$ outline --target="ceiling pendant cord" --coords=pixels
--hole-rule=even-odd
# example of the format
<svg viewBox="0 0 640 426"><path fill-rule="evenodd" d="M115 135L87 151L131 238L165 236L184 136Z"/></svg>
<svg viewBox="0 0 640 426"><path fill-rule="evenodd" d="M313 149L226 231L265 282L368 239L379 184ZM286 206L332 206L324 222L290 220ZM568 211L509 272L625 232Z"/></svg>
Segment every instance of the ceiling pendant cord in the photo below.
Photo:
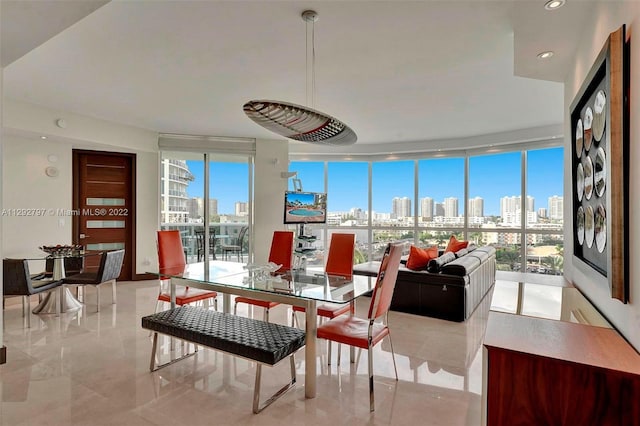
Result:
<svg viewBox="0 0 640 426"><path fill-rule="evenodd" d="M302 16L302 17L305 22L305 72L306 79L305 84L305 102L308 107L315 108L315 94L316 90L315 75L315 23L318 19L317 13L313 11L305 11ZM309 37L309 31L311 31L311 37ZM311 23L311 30L308 29Z"/></svg>
<svg viewBox="0 0 640 426"><path fill-rule="evenodd" d="M305 96L305 105L310 107L311 89L310 63L309 50L309 22L305 20Z"/></svg>
<svg viewBox="0 0 640 426"><path fill-rule="evenodd" d="M311 107L315 109L315 103L316 83L316 79L315 64L316 60L315 43L315 22L317 18L312 21L311 27L312 25L312 42L311 40L312 48L312 76L311 83L312 85L311 90Z"/></svg>

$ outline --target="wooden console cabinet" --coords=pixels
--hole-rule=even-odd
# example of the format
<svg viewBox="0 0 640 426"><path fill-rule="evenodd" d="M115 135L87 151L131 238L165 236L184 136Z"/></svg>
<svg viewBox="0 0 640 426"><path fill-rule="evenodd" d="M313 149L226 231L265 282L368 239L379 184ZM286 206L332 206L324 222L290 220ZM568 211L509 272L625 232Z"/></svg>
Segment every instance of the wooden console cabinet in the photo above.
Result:
<svg viewBox="0 0 640 426"><path fill-rule="evenodd" d="M495 426L504 425L640 425L640 355L613 329L574 323L495 312L490 312L488 320L484 344L483 394L486 399L483 416L487 425Z"/></svg>

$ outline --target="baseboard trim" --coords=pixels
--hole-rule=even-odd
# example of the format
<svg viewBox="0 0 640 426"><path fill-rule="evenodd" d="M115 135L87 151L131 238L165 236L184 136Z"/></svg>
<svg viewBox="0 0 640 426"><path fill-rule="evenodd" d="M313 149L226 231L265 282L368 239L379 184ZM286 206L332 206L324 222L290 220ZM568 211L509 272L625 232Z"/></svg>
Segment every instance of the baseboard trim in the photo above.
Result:
<svg viewBox="0 0 640 426"><path fill-rule="evenodd" d="M133 277L133 281L147 280L151 280L158 279L158 275L156 274L144 273L146 274L137 274Z"/></svg>

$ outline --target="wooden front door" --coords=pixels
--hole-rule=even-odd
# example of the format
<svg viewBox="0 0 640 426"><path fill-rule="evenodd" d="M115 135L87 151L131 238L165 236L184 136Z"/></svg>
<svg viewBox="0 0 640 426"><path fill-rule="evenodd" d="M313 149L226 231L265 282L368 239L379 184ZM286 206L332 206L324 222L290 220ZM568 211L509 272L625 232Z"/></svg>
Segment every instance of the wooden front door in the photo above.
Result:
<svg viewBox="0 0 640 426"><path fill-rule="evenodd" d="M133 280L135 260L135 154L114 153L108 152L73 150L73 210L79 213L74 216L73 231L73 243L82 245L88 251L104 251L125 248L125 257L120 276L121 280ZM87 256L85 262L85 270L91 271L97 269L99 256Z"/></svg>

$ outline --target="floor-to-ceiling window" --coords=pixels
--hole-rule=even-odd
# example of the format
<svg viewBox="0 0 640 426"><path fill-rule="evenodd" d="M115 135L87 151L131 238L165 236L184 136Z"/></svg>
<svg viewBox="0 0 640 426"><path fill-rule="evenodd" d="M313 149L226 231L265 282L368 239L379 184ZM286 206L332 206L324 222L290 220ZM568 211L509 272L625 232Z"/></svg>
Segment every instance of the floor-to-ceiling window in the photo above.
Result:
<svg viewBox="0 0 640 426"><path fill-rule="evenodd" d="M418 240L420 245L427 246L437 245L441 248L446 247L449 237L454 234L458 239L463 239L463 233L465 213L464 205L465 169L465 157L451 157L449 158L440 158L422 159L417 161L418 177L418 199L417 224L419 228ZM476 226L474 218L469 218L469 227Z"/></svg>
<svg viewBox="0 0 640 426"><path fill-rule="evenodd" d="M528 238L526 255L528 271L549 274L561 274L563 267L564 250L563 235L563 147L542 149L526 151L527 167L527 197L536 200L534 220L526 222Z"/></svg>
<svg viewBox="0 0 640 426"><path fill-rule="evenodd" d="M290 171L297 171L305 190L327 191L329 221L324 225L315 225L315 232L319 235L340 231L356 232L359 245L355 263L378 258L387 241L404 241L423 246L439 245L443 249L451 235L472 241L478 245L492 245L496 247L498 268L502 270L561 275L563 251L562 217L563 147L544 147L525 149L516 147L511 149L492 148L447 154L442 152L432 155L415 155L416 159L356 161L292 161Z"/></svg>
<svg viewBox="0 0 640 426"><path fill-rule="evenodd" d="M480 227L474 230L474 235L479 234L478 242L482 245L490 244L496 247L497 270L520 271L522 266L521 244L522 232L522 224L531 219L534 207L534 200L528 198L524 200L522 196L522 151L493 154L475 155L469 157L469 204L482 203L483 207L483 222ZM487 232L494 229L496 232Z"/></svg>
<svg viewBox="0 0 640 426"><path fill-rule="evenodd" d="M163 151L161 159L161 200L160 215L161 229L176 229L180 231L189 263L201 261L207 256L219 258L225 256L231 260L247 262L249 255L249 231L242 241L238 240L242 227L250 227L252 202L250 195L252 162L250 156L228 154ZM227 250L226 247L240 245L240 250Z"/></svg>

